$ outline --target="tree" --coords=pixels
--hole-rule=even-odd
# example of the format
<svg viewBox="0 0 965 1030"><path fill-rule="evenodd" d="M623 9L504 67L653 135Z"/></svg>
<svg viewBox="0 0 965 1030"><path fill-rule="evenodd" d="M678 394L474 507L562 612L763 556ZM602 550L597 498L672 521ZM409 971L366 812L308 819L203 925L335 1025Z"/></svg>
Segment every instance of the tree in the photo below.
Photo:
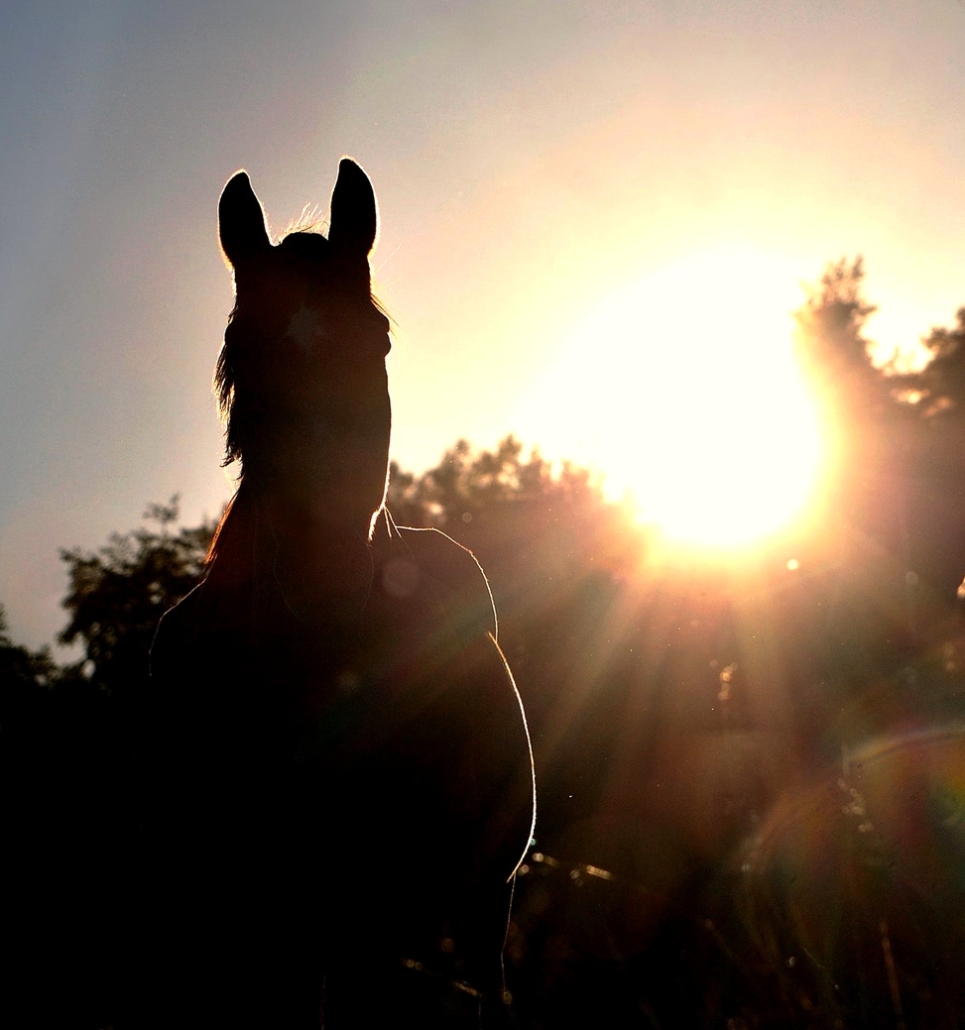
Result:
<svg viewBox="0 0 965 1030"><path fill-rule="evenodd" d="M863 260L859 255L851 263L845 258L827 265L817 285L812 288L804 305L795 314L798 329L796 341L798 358L827 409L852 422L882 416L893 399L881 369L874 366L870 352L872 345L865 334L866 321L877 309L865 300L863 293L864 269Z"/></svg>
<svg viewBox="0 0 965 1030"><path fill-rule="evenodd" d="M47 647L35 652L14 643L9 636L5 612L0 604L0 688L5 698L14 692L18 693L49 689L56 682L58 675L58 668Z"/></svg>
<svg viewBox="0 0 965 1030"><path fill-rule="evenodd" d="M841 532L863 534L871 546L901 565L901 575L913 573L947 597L952 597L965 569L965 541L959 527L962 517L960 498L965 489L965 308L954 329L934 329L924 342L932 355L922 370L911 372L902 371L896 358L879 365L872 360L873 345L865 333L866 322L875 309L864 297L864 267L860 257L829 264L801 310L797 312L797 355L815 391L834 450L831 511L839 518Z"/></svg>
<svg viewBox="0 0 965 1030"><path fill-rule="evenodd" d="M922 341L930 353L929 361L920 372L908 377L909 387L917 393L916 402L922 418L938 425L953 423L958 429L965 421L965 306L956 312L956 323L953 328L935 327Z"/></svg>
<svg viewBox="0 0 965 1030"><path fill-rule="evenodd" d="M553 581L557 592L564 593L570 583L588 574L605 573L620 577L638 568L645 549L645 536L625 507L606 501L600 482L589 471L566 462L557 470L535 450L524 458L522 444L510 435L503 439L494 451L475 452L464 439L444 454L439 464L419 477L401 471L394 463L389 477L388 508L401 525L432 526L448 533L475 552L490 579L500 616L508 621L520 603L531 607L538 584Z"/></svg>
<svg viewBox="0 0 965 1030"><path fill-rule="evenodd" d="M69 568L70 587L63 603L71 618L57 638L62 645L83 641L85 657L78 667L84 678L103 691L138 691L148 676L148 654L160 617L199 583L203 575L205 556L216 526L211 522L170 532L179 515L178 496L172 497L167 505L151 504L145 512L144 519L157 524L159 529L138 528L125 534L113 533L108 544L94 553L75 548L62 550L60 555Z"/></svg>

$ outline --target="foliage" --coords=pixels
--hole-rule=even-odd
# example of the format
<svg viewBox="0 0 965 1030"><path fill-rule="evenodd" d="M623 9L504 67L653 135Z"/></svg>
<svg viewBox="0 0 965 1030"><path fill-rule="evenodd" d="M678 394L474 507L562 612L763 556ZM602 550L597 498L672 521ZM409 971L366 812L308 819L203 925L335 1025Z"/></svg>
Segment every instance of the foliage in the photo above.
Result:
<svg viewBox="0 0 965 1030"><path fill-rule="evenodd" d="M890 401L888 385L882 371L874 366L871 354L871 343L865 335L866 321L877 309L863 297L864 266L860 255L851 262L844 258L826 267L817 285L812 288L804 305L796 314L798 355L802 365L811 378L817 394L832 406L846 404L852 417L881 413Z"/></svg>
<svg viewBox="0 0 965 1030"><path fill-rule="evenodd" d="M71 618L57 638L62 645L82 641L86 654L80 668L87 679L102 690L136 690L148 676L147 655L160 617L201 581L205 555L214 531L213 522L172 532L168 528L178 521L178 496L172 497L167 505L151 504L145 512L145 520L159 524L159 529L140 528L124 534L113 533L107 546L94 553L77 548L61 550L61 556L69 570L70 587L63 603Z"/></svg>
<svg viewBox="0 0 965 1030"><path fill-rule="evenodd" d="M867 320L878 309L864 298L864 262L860 256L850 262L844 258L828 264L800 310L796 312L798 356L825 404L845 415L847 435L852 435L870 420L880 424L899 420L941 423L965 421L965 308L958 309L954 328L934 327L922 342L929 355L923 367L914 372L902 371L896 354L884 363L874 363L875 344L866 335Z"/></svg>
<svg viewBox="0 0 965 1030"><path fill-rule="evenodd" d="M952 597L965 569L965 536L957 530L961 519L959 498L965 495L965 359L965 315L960 311L955 329L935 328L924 341L931 357L920 371L902 371L896 358L878 366L872 359L874 346L865 333L867 320L875 308L863 298L864 269L860 257L849 263L844 259L829 265L797 317L797 352L824 409L824 420L834 452L830 475L831 510L843 531L862 533L875 547L901 561L905 571L926 580L945 597Z"/></svg>
<svg viewBox="0 0 965 1030"><path fill-rule="evenodd" d="M35 652L14 643L8 634L5 611L0 604L0 688L5 693L20 690L44 689L54 685L58 676L58 668L51 655L48 647Z"/></svg>
<svg viewBox="0 0 965 1030"><path fill-rule="evenodd" d="M922 417L940 423L954 422L960 424L965 420L965 308L960 308L956 314L956 325L952 328L935 327L923 341L930 354L928 365L911 379L910 386L919 392L918 406L922 413Z"/></svg>
<svg viewBox="0 0 965 1030"><path fill-rule="evenodd" d="M534 450L526 461L522 455L522 446L511 434L500 442L495 451L474 454L466 440L460 440L444 454L439 465L419 477L403 472L393 463L387 502L398 523L406 525L432 525L444 530L452 531L507 504L519 506L536 502L550 509L554 504L575 505L586 503L598 509L602 507L602 494L586 469L577 469L565 462L559 475L554 477L552 466Z"/></svg>
<svg viewBox="0 0 965 1030"><path fill-rule="evenodd" d="M629 511L605 500L601 485L588 470L564 462L558 471L535 450L524 459L522 444L509 435L492 451L474 452L464 439L444 454L438 466L417 477L392 466L387 503L395 519L400 525L433 526L444 531L474 551L489 576L501 613L507 603L511 608L541 580L553 580L558 590L573 579L601 570L613 573L638 562L644 540Z"/></svg>

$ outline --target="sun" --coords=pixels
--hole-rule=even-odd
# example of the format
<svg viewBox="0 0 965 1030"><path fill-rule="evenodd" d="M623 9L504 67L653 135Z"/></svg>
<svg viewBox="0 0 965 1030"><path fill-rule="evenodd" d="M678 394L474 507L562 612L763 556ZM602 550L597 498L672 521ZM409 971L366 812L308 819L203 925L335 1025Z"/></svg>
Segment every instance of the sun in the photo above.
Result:
<svg viewBox="0 0 965 1030"><path fill-rule="evenodd" d="M549 453L568 457L604 472L610 494L632 493L642 520L659 528L666 536L698 545L729 547L759 540L800 516L815 492L825 447L814 408L793 356L791 311L802 302L797 278L786 263L751 248L732 246L703 251L631 280L595 306L564 340L555 358L520 404L520 425Z"/></svg>

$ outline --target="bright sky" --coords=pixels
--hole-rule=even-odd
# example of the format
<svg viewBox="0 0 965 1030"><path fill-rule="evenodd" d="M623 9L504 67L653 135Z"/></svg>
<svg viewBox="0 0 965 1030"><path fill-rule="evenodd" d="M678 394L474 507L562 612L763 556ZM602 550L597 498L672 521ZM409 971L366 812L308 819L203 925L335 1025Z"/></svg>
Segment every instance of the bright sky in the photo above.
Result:
<svg viewBox="0 0 965 1030"><path fill-rule="evenodd" d="M871 330L888 345L909 344L965 302L965 7L961 0L769 0L591 0L390 0L332 4L292 0L146 4L132 0L33 0L0 10L0 594L16 640L39 645L64 624L61 546L99 547L110 531L133 528L147 503L180 492L186 522L217 513L227 496L210 377L232 296L215 237L216 200L229 174L245 166L278 231L310 204L326 204L339 156L356 156L374 180L384 224L375 264L380 294L400 328L390 365L395 410L394 455L406 467L420 472L461 435L484 447L511 431L553 456L571 455L599 466L617 484L641 486L655 445L643 409L677 387L669 378L708 359L708 306L729 297L717 349L741 348L740 309L782 323L829 258L864 253L869 297L883 308ZM600 436L613 382L622 411L639 404L641 431L628 449L625 421ZM614 342L619 311L629 323L625 340ZM666 363L671 348L691 361ZM639 455L643 474L626 472Z"/></svg>

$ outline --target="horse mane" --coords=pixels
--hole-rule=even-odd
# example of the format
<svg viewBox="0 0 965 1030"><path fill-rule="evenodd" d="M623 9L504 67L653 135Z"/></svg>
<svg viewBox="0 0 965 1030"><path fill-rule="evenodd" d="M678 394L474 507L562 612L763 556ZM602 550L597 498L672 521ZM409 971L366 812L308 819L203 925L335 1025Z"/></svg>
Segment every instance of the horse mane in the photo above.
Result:
<svg viewBox="0 0 965 1030"><path fill-rule="evenodd" d="M249 488L242 474L235 492L228 502L216 528L204 559L204 563L210 570L217 559L223 558L227 564L236 568L240 567L239 560L245 550L249 552L255 529L255 509Z"/></svg>
<svg viewBox="0 0 965 1030"><path fill-rule="evenodd" d="M248 315L259 300L242 299L252 292L253 284L246 283L244 291L237 282L238 276L236 271L236 303L229 316L213 379L213 384L218 402L220 416L226 427L226 444L222 465L226 466L235 461L243 461L244 441L244 416L237 413L237 395L239 358L250 346L256 329ZM322 263L329 255L329 244L327 238L315 231L298 229L286 234L277 245L279 250Z"/></svg>

